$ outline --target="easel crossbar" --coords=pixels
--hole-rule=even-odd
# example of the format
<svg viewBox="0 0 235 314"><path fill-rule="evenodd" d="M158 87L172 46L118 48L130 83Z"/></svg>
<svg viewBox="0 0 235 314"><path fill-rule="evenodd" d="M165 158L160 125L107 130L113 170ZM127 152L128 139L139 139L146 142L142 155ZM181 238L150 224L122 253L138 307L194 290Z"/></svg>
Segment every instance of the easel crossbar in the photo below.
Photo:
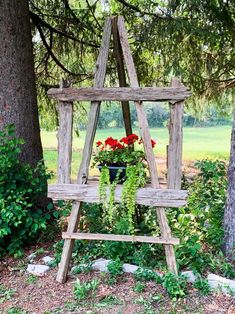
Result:
<svg viewBox="0 0 235 314"><path fill-rule="evenodd" d="M131 88L125 87L118 87L98 88L94 87L84 88L67 88L51 89L48 91L48 95L57 100L66 102L81 101L181 101L190 96L191 94L186 87L182 86L183 87L142 87Z"/></svg>
<svg viewBox="0 0 235 314"><path fill-rule="evenodd" d="M141 205L150 206L167 207L171 207L175 208L184 206L186 205L187 191L183 190L160 189L156 189L149 187L145 187L137 189L136 199L136 203ZM91 203L99 203L100 199L98 189L98 184L85 185L73 184L57 184L53 185L48 185L48 196L54 200L61 200L59 199L77 201ZM122 185L118 185L115 190L115 201L121 203L122 201L122 191L123 187ZM109 188L107 188L107 196L109 193Z"/></svg>
<svg viewBox="0 0 235 314"><path fill-rule="evenodd" d="M62 238L65 239L69 239L90 240L99 240L114 241L131 242L152 243L178 245L180 242L178 238L167 238L148 236L135 236L125 235L105 234L84 233L71 233L66 232L62 233Z"/></svg>

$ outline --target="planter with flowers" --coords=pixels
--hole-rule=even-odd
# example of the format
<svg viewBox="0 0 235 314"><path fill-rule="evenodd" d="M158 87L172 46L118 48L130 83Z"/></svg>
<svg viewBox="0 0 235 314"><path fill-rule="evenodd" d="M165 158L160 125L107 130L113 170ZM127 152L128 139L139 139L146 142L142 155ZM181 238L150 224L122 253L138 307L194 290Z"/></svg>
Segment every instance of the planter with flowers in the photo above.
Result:
<svg viewBox="0 0 235 314"><path fill-rule="evenodd" d="M144 186L146 182L146 158L143 149L139 146L142 145L142 140L135 134L131 134L119 140L109 137L103 142L99 140L96 144L98 150L94 156L94 161L93 166L97 165L101 173L99 185L99 193L101 202L104 204L104 209L106 210L109 223L112 223L115 218L115 211L117 207L114 200L115 189L117 184L123 184L122 195L122 204L125 210L129 224L129 228L128 232L134 232L133 227L133 216L135 213L135 201L137 190L140 187ZM156 142L152 140L152 147L156 146ZM109 187L109 199L107 196L107 187ZM138 145L140 149L133 150Z"/></svg>

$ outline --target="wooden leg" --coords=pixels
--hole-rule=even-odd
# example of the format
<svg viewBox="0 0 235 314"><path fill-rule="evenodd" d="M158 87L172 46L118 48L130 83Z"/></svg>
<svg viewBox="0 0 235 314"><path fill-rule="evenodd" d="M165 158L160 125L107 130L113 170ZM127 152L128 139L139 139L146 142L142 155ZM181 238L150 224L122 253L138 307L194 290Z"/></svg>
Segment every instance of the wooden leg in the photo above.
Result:
<svg viewBox="0 0 235 314"><path fill-rule="evenodd" d="M83 150L82 159L78 175L77 183L84 184L86 183L88 175L88 171L92 152L92 150L99 113L99 102L92 102L91 107L86 137L85 145ZM96 65L94 81L94 87L103 87L105 79L106 70L108 58L109 47L111 32L111 18L107 18L104 27L102 41ZM74 244L74 239L67 239L64 243L63 251L56 280L61 283L65 283L70 261ZM77 231L80 215L82 204L81 202L75 202L73 206L69 221L67 232L72 233Z"/></svg>
<svg viewBox="0 0 235 314"><path fill-rule="evenodd" d="M168 224L167 218L166 216L165 209L163 208L157 208L157 215L160 228L161 236L165 238L171 238L171 230ZM164 245L166 257L167 267L168 265L168 270L173 273L176 274L178 273L177 268L176 260L175 256L174 247L173 245Z"/></svg>
<svg viewBox="0 0 235 314"><path fill-rule="evenodd" d="M166 257L167 266L169 271L177 275L178 273L176 261L174 249L174 246L172 245L164 245Z"/></svg>
<svg viewBox="0 0 235 314"><path fill-rule="evenodd" d="M66 239L64 242L63 250L56 279L58 282L63 283L66 281L67 276L70 262L74 245L74 239ZM76 232L80 218L80 215L82 204L81 202L74 202L71 213L67 230L67 232Z"/></svg>
<svg viewBox="0 0 235 314"><path fill-rule="evenodd" d="M158 177L155 159L155 157L152 149L150 133L147 119L143 107L140 102L135 102L141 135L143 142L147 159L151 180L153 188L160 188ZM120 41L123 53L124 59L129 77L131 87L139 87L139 84L135 67L133 59L128 41L128 36L125 28L124 21L123 17L119 17L117 22ZM171 238L171 231L169 226L164 208L157 208L157 213L161 234L162 237L167 238ZM173 245L165 245L165 250L168 269L173 273L177 274L177 268L174 250Z"/></svg>

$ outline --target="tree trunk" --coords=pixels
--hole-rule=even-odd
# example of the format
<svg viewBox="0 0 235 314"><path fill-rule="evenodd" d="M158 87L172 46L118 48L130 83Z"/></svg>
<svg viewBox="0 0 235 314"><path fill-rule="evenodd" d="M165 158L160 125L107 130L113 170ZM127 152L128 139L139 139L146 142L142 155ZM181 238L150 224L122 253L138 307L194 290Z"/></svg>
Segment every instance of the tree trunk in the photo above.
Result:
<svg viewBox="0 0 235 314"><path fill-rule="evenodd" d="M33 52L29 13L28 0L0 0L0 129L9 124L14 124L16 127L16 132L17 136L24 139L25 143L22 148L21 160L34 166L39 160L43 158L38 115L34 69Z"/></svg>
<svg viewBox="0 0 235 314"><path fill-rule="evenodd" d="M228 185L227 198L224 215L224 229L225 233L224 242L224 250L227 257L231 257L234 249L235 247L235 112L234 110L233 117L233 123L231 137L231 141L230 158L228 170Z"/></svg>

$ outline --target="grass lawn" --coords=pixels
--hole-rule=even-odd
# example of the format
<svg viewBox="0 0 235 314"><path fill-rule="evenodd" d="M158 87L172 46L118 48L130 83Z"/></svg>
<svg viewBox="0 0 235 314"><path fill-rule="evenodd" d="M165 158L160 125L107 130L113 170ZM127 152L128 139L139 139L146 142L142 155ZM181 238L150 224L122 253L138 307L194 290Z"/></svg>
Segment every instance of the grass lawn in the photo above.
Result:
<svg viewBox="0 0 235 314"><path fill-rule="evenodd" d="M205 158L218 159L229 159L230 141L231 126L219 126L215 127L195 128L184 128L183 151L183 160L196 160ZM57 143L56 132L49 132L43 131L41 132L44 151L44 155L47 167L56 173L57 161ZM166 128L160 128L158 129L151 129L151 135L153 139L157 140L157 145L154 151L155 151L156 156L165 157L166 155L166 146L168 142L168 132ZM84 145L85 133L86 132L82 131L79 138L74 135L73 148L72 176L76 178L76 175L81 157L81 151ZM105 130L97 130L96 139L103 140L108 137L111 136L115 138L121 138L124 134L124 129L107 129ZM138 129L134 132L138 134Z"/></svg>

